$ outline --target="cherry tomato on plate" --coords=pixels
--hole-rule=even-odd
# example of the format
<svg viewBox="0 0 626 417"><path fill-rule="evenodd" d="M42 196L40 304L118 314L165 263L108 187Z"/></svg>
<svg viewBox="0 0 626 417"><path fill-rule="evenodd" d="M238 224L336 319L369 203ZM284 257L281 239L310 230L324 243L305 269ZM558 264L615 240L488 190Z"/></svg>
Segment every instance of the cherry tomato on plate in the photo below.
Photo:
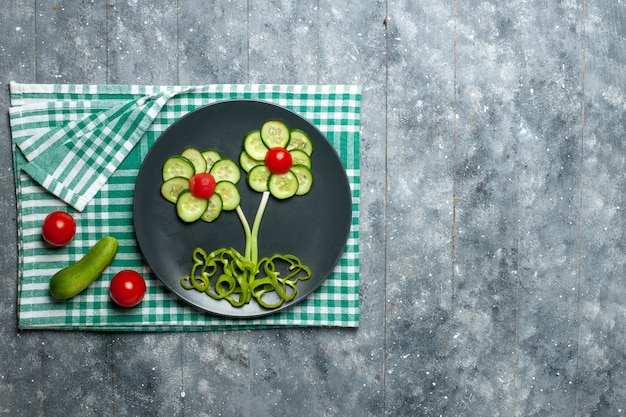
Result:
<svg viewBox="0 0 626 417"><path fill-rule="evenodd" d="M51 245L58 247L67 245L74 237L76 230L76 225L75 221L71 215L63 211L54 211L47 215L42 224L42 235L44 240Z"/></svg>
<svg viewBox="0 0 626 417"><path fill-rule="evenodd" d="M193 175L189 181L189 188L192 195L197 198L206 199L210 198L214 194L216 183L215 179L212 174L208 173L198 173Z"/></svg>
<svg viewBox="0 0 626 417"><path fill-rule="evenodd" d="M265 157L265 163L267 167L272 173L277 174L284 174L288 172L291 168L293 162L292 157L288 150L284 148L280 147L276 147L268 150Z"/></svg>
<svg viewBox="0 0 626 417"><path fill-rule="evenodd" d="M139 304L142 300L146 291L146 284L144 279L138 272L131 270L122 270L115 275L111 281L109 291L111 297L115 303L122 307L133 307Z"/></svg>

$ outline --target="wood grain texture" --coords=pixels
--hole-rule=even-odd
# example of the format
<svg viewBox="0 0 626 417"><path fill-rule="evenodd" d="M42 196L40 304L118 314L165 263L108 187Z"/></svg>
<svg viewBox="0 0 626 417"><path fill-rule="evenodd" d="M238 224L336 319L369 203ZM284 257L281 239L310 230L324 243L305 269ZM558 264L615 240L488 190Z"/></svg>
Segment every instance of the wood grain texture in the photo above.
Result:
<svg viewBox="0 0 626 417"><path fill-rule="evenodd" d="M388 415L613 416L623 414L626 398L625 277L624 126L626 87L626 8L619 2L601 0L480 2L376 0L347 4L324 0L300 4L283 0L160 1L132 0L87 1L15 0L0 7L0 105L9 108L8 82L163 84L250 83L356 84L362 86L361 169L361 324L357 330L317 328L193 333L110 333L18 331L16 327L17 264L15 199L8 118L1 118L0 216L7 237L0 256L0 416L257 416L384 416Z"/></svg>
<svg viewBox="0 0 626 417"><path fill-rule="evenodd" d="M45 380L42 371L41 339L39 334L21 334L17 329L17 247L16 243L17 229L15 207L15 187L8 119L6 113L0 119L0 141L4 151L0 153L0 163L3 168L0 172L0 191L3 197L0 201L2 224L6 240L0 252L0 313L3 317L0 323L0 337L3 341L0 346L0 412L9 414L19 408L22 415L42 416ZM4 110L9 108L8 82L19 79L28 82L35 82L35 56L32 52L36 41L34 5L33 1L15 1L10 6L0 8L0 24L5 29L0 40L0 71L2 75L0 83L0 104Z"/></svg>

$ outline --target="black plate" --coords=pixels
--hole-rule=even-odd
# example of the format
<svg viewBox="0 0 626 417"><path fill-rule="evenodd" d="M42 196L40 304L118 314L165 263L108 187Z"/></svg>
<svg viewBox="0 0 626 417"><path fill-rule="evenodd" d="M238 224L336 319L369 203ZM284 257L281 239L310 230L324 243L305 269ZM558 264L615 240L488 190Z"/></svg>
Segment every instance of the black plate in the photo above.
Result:
<svg viewBox="0 0 626 417"><path fill-rule="evenodd" d="M174 123L165 131L148 152L137 177L134 199L134 226L139 247L152 270L168 289L187 302L203 310L221 316L247 318L271 314L296 304L320 286L332 272L343 252L351 225L352 205L350 188L345 170L334 148L317 128L297 114L280 106L254 100L234 100L220 102L197 109ZM225 212L213 223L197 222L188 225L178 219L174 205L166 201L160 194L162 164L170 156L179 154L187 147L218 150L224 158L238 160L245 134L260 127L262 123L271 119L283 120L290 128L297 128L307 132L313 143L312 166L315 184L307 195L281 201L270 197L259 232L259 257L290 253L299 257L312 271L312 278L297 283L298 292L296 298L276 309L269 310L259 306L254 299L243 307L235 308L224 300L216 300L203 293L182 289L179 279L188 274L192 264L192 253L197 246L209 252L221 248L234 248L243 254L245 240L242 226L236 212ZM242 198L241 206L251 225L262 195L247 186L244 172L238 186Z"/></svg>

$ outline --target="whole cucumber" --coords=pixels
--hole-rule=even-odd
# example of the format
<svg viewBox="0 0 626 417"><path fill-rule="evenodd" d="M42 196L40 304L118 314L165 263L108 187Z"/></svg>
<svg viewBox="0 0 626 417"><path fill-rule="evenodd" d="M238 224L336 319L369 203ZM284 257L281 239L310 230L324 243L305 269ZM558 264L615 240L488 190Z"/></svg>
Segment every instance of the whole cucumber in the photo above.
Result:
<svg viewBox="0 0 626 417"><path fill-rule="evenodd" d="M101 274L112 261L118 249L118 241L114 237L108 236L98 241L80 260L56 273L51 279L49 285L50 292L53 297L64 300L74 297L85 289L98 278Z"/></svg>

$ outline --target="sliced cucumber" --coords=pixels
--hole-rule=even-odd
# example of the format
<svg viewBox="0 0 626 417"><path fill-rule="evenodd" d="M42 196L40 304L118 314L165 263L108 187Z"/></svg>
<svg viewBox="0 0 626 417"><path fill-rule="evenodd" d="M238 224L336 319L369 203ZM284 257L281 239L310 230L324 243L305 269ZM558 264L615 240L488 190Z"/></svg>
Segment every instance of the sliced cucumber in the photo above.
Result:
<svg viewBox="0 0 626 417"><path fill-rule="evenodd" d="M164 182L161 187L161 193L164 198L172 203L176 203L180 194L184 191L189 189L189 179L182 177L173 177Z"/></svg>
<svg viewBox="0 0 626 417"><path fill-rule="evenodd" d="M258 165L260 165L264 163L265 162L261 160L257 160L253 159L245 150L240 153L240 155L239 162L241 167L245 172L249 172L252 168Z"/></svg>
<svg viewBox="0 0 626 417"><path fill-rule="evenodd" d="M222 209L227 211L231 211L235 209L240 203L241 199L240 194L237 188L234 183L227 181L221 181L216 184L215 193L219 194L222 200Z"/></svg>
<svg viewBox="0 0 626 417"><path fill-rule="evenodd" d="M174 177L178 177L191 178L195 173L195 168L192 162L186 158L179 155L169 157L164 163L162 170L162 176L164 181Z"/></svg>
<svg viewBox="0 0 626 417"><path fill-rule="evenodd" d="M249 186L255 191L259 192L263 192L268 191L268 180L271 174L268 168L264 165L258 165L250 170L248 173L247 180Z"/></svg>
<svg viewBox="0 0 626 417"><path fill-rule="evenodd" d="M277 120L271 120L264 123L261 128L261 138L263 142L267 147L269 149L276 147L286 147L290 139L290 131L286 124Z"/></svg>
<svg viewBox="0 0 626 417"><path fill-rule="evenodd" d="M295 165L303 165L309 168L311 168L311 161L310 157L302 150L297 149L290 151L290 153L292 157L292 164Z"/></svg>
<svg viewBox="0 0 626 417"><path fill-rule="evenodd" d="M313 145L309 137L306 133L301 130L297 129L293 129L290 133L290 140L286 148L291 151L297 149L304 151L307 155L311 155L313 151Z"/></svg>
<svg viewBox="0 0 626 417"><path fill-rule="evenodd" d="M194 222L200 219L207 209L208 205L208 199L200 199L193 196L190 191L186 190L180 194L176 203L176 208L179 218L185 222Z"/></svg>
<svg viewBox="0 0 626 417"><path fill-rule="evenodd" d="M257 131L252 131L247 134L244 139L244 149L247 154L252 158L256 160L264 160L266 154L269 148L262 142L260 131L256 130Z"/></svg>
<svg viewBox="0 0 626 417"><path fill-rule="evenodd" d="M210 171L210 172L214 177L217 182L224 181L228 181L234 184L238 183L241 177L241 173L239 167L233 160L229 159L221 159L214 163Z"/></svg>
<svg viewBox="0 0 626 417"><path fill-rule="evenodd" d="M195 173L200 173L207 172L207 165L206 160L199 150L190 147L183 150L184 151L180 155L191 161L195 169Z"/></svg>
<svg viewBox="0 0 626 417"><path fill-rule="evenodd" d="M221 159L221 155L218 151L211 149L207 149L209 150L205 150L201 151L202 156L203 156L207 163L206 172L209 172L211 168L215 162Z"/></svg>
<svg viewBox="0 0 626 417"><path fill-rule="evenodd" d="M223 205L222 200L219 194L215 193L208 199L208 204L207 208L203 214L200 219L206 222L212 222L218 218L221 213Z"/></svg>
<svg viewBox="0 0 626 417"><path fill-rule="evenodd" d="M278 199L284 199L289 198L295 195L299 187L297 178L295 174L290 171L284 174L273 174L269 176L268 183L268 188L272 196Z"/></svg>
<svg viewBox="0 0 626 417"><path fill-rule="evenodd" d="M298 188L295 195L302 195L307 194L310 190L313 184L313 176L312 172L310 168L304 165L293 165L291 170L297 178L298 182Z"/></svg>

